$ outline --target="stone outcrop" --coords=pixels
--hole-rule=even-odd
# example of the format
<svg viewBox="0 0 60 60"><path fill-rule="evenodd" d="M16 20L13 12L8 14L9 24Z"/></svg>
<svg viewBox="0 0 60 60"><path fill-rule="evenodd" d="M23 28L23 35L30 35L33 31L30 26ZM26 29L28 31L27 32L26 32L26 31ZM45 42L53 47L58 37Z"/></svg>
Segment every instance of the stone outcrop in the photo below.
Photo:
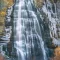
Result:
<svg viewBox="0 0 60 60"><path fill-rule="evenodd" d="M45 20L42 21L46 24L44 24L45 29L44 29L43 38L44 39L46 44L47 44L47 46L49 49L53 49L55 52L54 54L55 56L53 60L60 60L59 56L60 56L59 52L60 52L60 47L59 46L60 46L60 0L50 0L51 3L48 3L48 1L46 0L47 3L48 3L47 5L48 13L46 13L46 11L44 13L46 13L48 16L47 16L48 19L46 19L44 18ZM43 3L42 4L38 4L44 1L43 0L41 1L41 0L35 0L35 4L37 8L41 8ZM59 52L56 51L58 50ZM51 11L53 11L53 13ZM48 22L46 22L48 20ZM55 9L55 12L54 12ZM52 9L52 8L54 8ZM50 14L52 14L50 15ZM56 54L56 53L58 53ZM46 15L45 15L46 16ZM50 18L51 18L51 19ZM46 20L46 21L45 21ZM47 27L47 28L46 28Z"/></svg>

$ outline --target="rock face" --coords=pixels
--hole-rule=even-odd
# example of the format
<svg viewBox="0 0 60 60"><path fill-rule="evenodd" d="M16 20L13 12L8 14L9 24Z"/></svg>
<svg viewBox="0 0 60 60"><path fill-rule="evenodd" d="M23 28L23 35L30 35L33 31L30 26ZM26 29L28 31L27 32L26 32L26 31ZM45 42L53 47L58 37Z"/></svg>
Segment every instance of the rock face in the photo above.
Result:
<svg viewBox="0 0 60 60"><path fill-rule="evenodd" d="M57 27L57 42L58 40L57 44L58 46L55 50L55 58L54 56L53 60L60 60L60 1L58 0L57 4L56 2L57 10L57 17L58 19L56 27Z"/></svg>
<svg viewBox="0 0 60 60"><path fill-rule="evenodd" d="M57 30L58 38L60 38L60 2L58 1L56 5L57 5L57 15L58 19L57 26Z"/></svg>
<svg viewBox="0 0 60 60"><path fill-rule="evenodd" d="M45 14L45 16L43 16L44 17L44 20L43 21L44 23L43 23L44 30L43 30L43 39L44 39L45 43L49 49L52 49L55 50L55 54L56 56L55 56L54 60L59 60L60 58L58 56L60 56L59 54L59 52L57 52L57 50L59 51L59 49L60 47L57 47L57 46L60 46L60 1L59 0L49 0L49 1L46 0L46 3L47 3L47 7L44 6L43 9L44 14L41 14L44 15ZM36 3L37 6L38 6L38 8L42 6L40 5L38 0L35 1L38 2ZM57 52L57 55L56 55L56 52ZM41 2L41 0L40 1ZM38 3L38 4L37 3ZM45 9L44 9L45 8ZM47 9L48 9L48 10ZM47 15L47 16L46 16ZM55 49L56 48L56 49Z"/></svg>

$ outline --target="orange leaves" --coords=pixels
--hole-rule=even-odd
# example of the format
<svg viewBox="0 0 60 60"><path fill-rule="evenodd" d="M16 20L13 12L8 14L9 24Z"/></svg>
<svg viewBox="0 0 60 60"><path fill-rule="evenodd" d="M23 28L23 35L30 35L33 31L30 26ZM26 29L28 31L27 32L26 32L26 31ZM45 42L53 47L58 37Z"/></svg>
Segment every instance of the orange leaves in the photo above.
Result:
<svg viewBox="0 0 60 60"><path fill-rule="evenodd" d="M57 47L55 50L54 56L55 55L51 60L60 60L60 47Z"/></svg>
<svg viewBox="0 0 60 60"><path fill-rule="evenodd" d="M55 50L55 56L60 56L60 47L57 47Z"/></svg>
<svg viewBox="0 0 60 60"><path fill-rule="evenodd" d="M5 59L0 53L0 60L5 60Z"/></svg>
<svg viewBox="0 0 60 60"><path fill-rule="evenodd" d="M9 7L13 5L13 0L7 0L8 6Z"/></svg>

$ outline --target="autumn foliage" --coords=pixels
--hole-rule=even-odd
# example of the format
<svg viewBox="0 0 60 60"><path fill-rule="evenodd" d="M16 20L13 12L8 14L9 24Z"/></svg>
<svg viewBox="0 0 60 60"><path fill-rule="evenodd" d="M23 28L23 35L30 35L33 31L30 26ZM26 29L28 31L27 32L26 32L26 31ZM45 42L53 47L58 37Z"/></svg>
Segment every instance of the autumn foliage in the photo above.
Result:
<svg viewBox="0 0 60 60"><path fill-rule="evenodd" d="M54 56L55 55L51 60L60 60L60 47L57 47L55 50Z"/></svg>

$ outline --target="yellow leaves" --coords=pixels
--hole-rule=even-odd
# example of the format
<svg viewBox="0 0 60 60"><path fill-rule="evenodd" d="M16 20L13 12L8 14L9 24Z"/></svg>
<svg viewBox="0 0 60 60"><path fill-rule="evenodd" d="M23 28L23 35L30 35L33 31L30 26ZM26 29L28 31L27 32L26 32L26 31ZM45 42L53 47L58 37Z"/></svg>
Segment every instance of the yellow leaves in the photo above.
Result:
<svg viewBox="0 0 60 60"><path fill-rule="evenodd" d="M0 16L5 16L6 14L6 12L7 8L3 8L0 12Z"/></svg>
<svg viewBox="0 0 60 60"><path fill-rule="evenodd" d="M13 0L6 0L8 4L7 3L8 7L9 7L13 5Z"/></svg>
<svg viewBox="0 0 60 60"><path fill-rule="evenodd" d="M4 20L6 19L4 17L0 17L0 36L2 36L4 34L5 22Z"/></svg>
<svg viewBox="0 0 60 60"><path fill-rule="evenodd" d="M13 0L0 0L0 10L1 10L5 8L9 7L13 5Z"/></svg>
<svg viewBox="0 0 60 60"><path fill-rule="evenodd" d="M4 0L4 2L7 6L8 3L7 0Z"/></svg>
<svg viewBox="0 0 60 60"><path fill-rule="evenodd" d="M13 5L13 0L0 0L0 6L1 4L0 11L0 35L1 37L4 33L5 23L5 19L7 8L8 8Z"/></svg>
<svg viewBox="0 0 60 60"><path fill-rule="evenodd" d="M35 6L38 8L42 7L44 0L34 0Z"/></svg>
<svg viewBox="0 0 60 60"><path fill-rule="evenodd" d="M9 7L13 5L13 0L4 0L4 1L7 5L7 7Z"/></svg>
<svg viewBox="0 0 60 60"><path fill-rule="evenodd" d="M4 33L4 27L0 26L0 35L1 37Z"/></svg>
<svg viewBox="0 0 60 60"><path fill-rule="evenodd" d="M2 6L0 9L0 16L4 16L5 17L8 6L9 7L13 5L13 0L2 0L0 1ZM1 8L2 8L2 9L1 10Z"/></svg>
<svg viewBox="0 0 60 60"><path fill-rule="evenodd" d="M6 12L2 11L1 13L0 11L0 16L5 16L6 14Z"/></svg>

